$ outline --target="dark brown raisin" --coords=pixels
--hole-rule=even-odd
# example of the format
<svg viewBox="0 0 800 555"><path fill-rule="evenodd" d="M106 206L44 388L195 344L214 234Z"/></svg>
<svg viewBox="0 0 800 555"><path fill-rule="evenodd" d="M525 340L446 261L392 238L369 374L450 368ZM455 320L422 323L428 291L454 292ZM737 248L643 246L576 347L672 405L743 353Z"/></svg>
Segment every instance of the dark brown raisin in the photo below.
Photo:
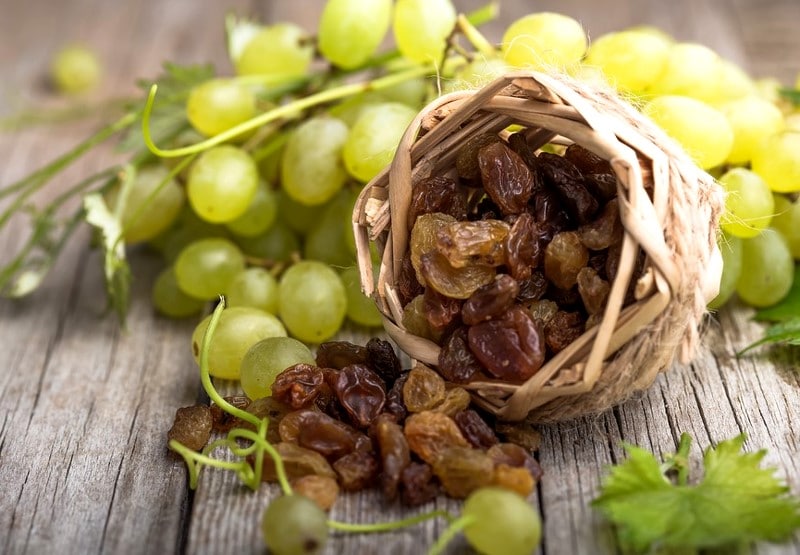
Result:
<svg viewBox="0 0 800 555"><path fill-rule="evenodd" d="M613 199L606 204L598 216L592 221L578 228L577 233L579 238L583 245L590 249L597 251L605 249L613 245L621 243L623 236L623 227L620 219L619 208L617 199Z"/></svg>
<svg viewBox="0 0 800 555"><path fill-rule="evenodd" d="M347 341L331 341L320 344L317 349L316 360L318 366L322 368L327 368L340 369L353 364L365 364L367 361L367 353L365 348Z"/></svg>
<svg viewBox="0 0 800 555"><path fill-rule="evenodd" d="M402 371L401 363L390 342L377 338L371 338L366 345L367 356L366 364L372 370L382 379L387 387L391 387Z"/></svg>
<svg viewBox="0 0 800 555"><path fill-rule="evenodd" d="M539 169L545 180L557 193L561 201L574 220L580 223L588 223L599 209L599 202L589 191L585 185L583 176L578 168L568 160L561 156L545 152L538 155Z"/></svg>
<svg viewBox="0 0 800 555"><path fill-rule="evenodd" d="M521 303L529 303L529 302L541 299L545 294L547 292L548 284L543 272L537 270L532 272L530 278L519 281L520 291L516 300Z"/></svg>
<svg viewBox="0 0 800 555"><path fill-rule="evenodd" d="M479 180L481 174L478 159L478 153L481 148L493 143L500 142L499 137L495 134L481 134L469 138L459 150L457 155L455 164L458 176L469 181Z"/></svg>
<svg viewBox="0 0 800 555"><path fill-rule="evenodd" d="M506 274L499 274L492 282L479 288L466 300L461 309L461 316L464 323L468 325L472 325L501 316L514 302L520 290L519 285L515 279Z"/></svg>
<svg viewBox="0 0 800 555"><path fill-rule="evenodd" d="M505 263L505 241L510 229L510 225L501 220L488 220L456 222L441 228L437 231L437 248L447 259L452 267L459 268L476 265L499 266Z"/></svg>
<svg viewBox="0 0 800 555"><path fill-rule="evenodd" d="M517 280L525 280L530 278L532 270L540 265L543 253L540 241L540 231L532 215L526 212L522 214L516 219L511 228L505 244L506 254L506 264L512 277Z"/></svg>
<svg viewBox="0 0 800 555"><path fill-rule="evenodd" d="M207 405L194 405L196 406L183 407L177 409L172 427L167 434L168 440L174 440L195 451L199 451L203 449L210 437L213 425L211 411Z"/></svg>
<svg viewBox="0 0 800 555"><path fill-rule="evenodd" d="M432 289L425 290L423 298L423 313L434 336L440 337L455 326L460 323L460 317L462 301L442 295Z"/></svg>
<svg viewBox="0 0 800 555"><path fill-rule="evenodd" d="M618 195L618 182L615 175L607 173L600 173L598 174L585 174L584 178L584 182L587 188L601 203L609 201Z"/></svg>
<svg viewBox="0 0 800 555"><path fill-rule="evenodd" d="M403 387L403 400L406 407L409 412L421 412L431 409L443 401L445 397L445 383L441 376L431 369L421 364L417 364L409 373L406 381Z"/></svg>
<svg viewBox="0 0 800 555"><path fill-rule="evenodd" d="M544 264L545 275L550 282L560 289L569 289L576 285L578 272L588 263L589 255L588 250L581 242L577 232L562 232L557 234L545 249Z"/></svg>
<svg viewBox="0 0 800 555"><path fill-rule="evenodd" d="M582 174L614 173L609 162L582 146L575 143L567 147L564 153L564 158L570 161Z"/></svg>
<svg viewBox="0 0 800 555"><path fill-rule="evenodd" d="M322 370L318 367L310 364L300 363L287 368L277 375L272 386L272 396L296 410L311 405L319 394L324 383Z"/></svg>
<svg viewBox="0 0 800 555"><path fill-rule="evenodd" d="M583 334L585 323L583 316L578 312L572 312L558 311L547 323L544 328L545 341L547 345L553 353L558 353Z"/></svg>
<svg viewBox="0 0 800 555"><path fill-rule="evenodd" d="M466 439L473 447L480 449L485 450L498 443L498 440L493 430L476 411L469 409L461 412L455 415L454 419L459 428Z"/></svg>
<svg viewBox="0 0 800 555"><path fill-rule="evenodd" d="M484 196L476 205L474 212L470 212L470 221L490 219L495 220L502 219L503 215L499 207L494 203L490 197Z"/></svg>
<svg viewBox="0 0 800 555"><path fill-rule="evenodd" d="M241 422L238 418L223 410L217 404L212 404L210 408L213 423L212 428L214 432L220 433L224 433L235 427L240 426ZM223 399L234 407L244 410L251 401L247 396L241 395L235 396L227 396Z"/></svg>
<svg viewBox="0 0 800 555"><path fill-rule="evenodd" d="M325 414L314 411L304 411L304 417L300 420L300 424L297 439L299 445L317 452L331 460L336 459L344 455L360 449L365 450L364 446L369 444L368 438L362 433L344 423L334 419ZM291 415L287 415L282 422L286 421Z"/></svg>
<svg viewBox="0 0 800 555"><path fill-rule="evenodd" d="M525 211L534 189L534 175L528 166L521 157L502 142L497 142L485 146L479 150L478 161L481 172L482 183L488 195L500 209L504 216L512 214L519 214Z"/></svg>
<svg viewBox="0 0 800 555"><path fill-rule="evenodd" d="M482 370L482 366L469 347L467 331L467 327L458 327L446 340L439 353L438 364L439 371L448 381L456 383L465 383L470 381L474 375Z"/></svg>
<svg viewBox="0 0 800 555"><path fill-rule="evenodd" d="M358 427L366 428L382 410L386 399L385 385L378 375L364 365L352 365L344 368L338 373L335 383L332 387L342 406L347 412Z"/></svg>
<svg viewBox="0 0 800 555"><path fill-rule="evenodd" d="M403 387L408 377L408 372L400 375L388 392L386 402L384 406L384 411L393 417L396 423L402 423L407 416L408 412L403 401Z"/></svg>
<svg viewBox="0 0 800 555"><path fill-rule="evenodd" d="M402 305L404 306L408 303L415 297L422 294L424 289L418 280L417 275L411 260L410 252L407 252L402 258L400 268L395 285Z"/></svg>
<svg viewBox="0 0 800 555"><path fill-rule="evenodd" d="M398 485L403 471L410 464L410 454L409 447L401 426L393 421L391 416L384 414L377 417L371 429L372 434L377 444L381 462L381 487L387 499L394 499L397 494Z"/></svg>
<svg viewBox="0 0 800 555"><path fill-rule="evenodd" d="M534 149L531 148L527 141L523 132L512 133L508 138L509 147L521 157L532 171L534 177L538 182L537 167L538 167L537 158ZM536 182L534 185L534 193L538 188Z"/></svg>
<svg viewBox="0 0 800 555"><path fill-rule="evenodd" d="M345 491L359 491L371 486L376 482L379 471L379 464L372 454L364 452L354 452L340 458L333 463L333 469L337 473L341 487Z"/></svg>
<svg viewBox="0 0 800 555"><path fill-rule="evenodd" d="M412 229L419 215L438 212L448 214L459 220L466 220L467 204L465 192L458 186L454 180L444 176L435 176L425 178L414 184L411 194L411 198L408 215L408 230Z"/></svg>
<svg viewBox="0 0 800 555"><path fill-rule="evenodd" d="M556 233L574 228L571 217L561 202L556 192L548 188L544 188L536 194L533 200L533 216L539 227L540 233L540 241L545 243L549 242Z"/></svg>
<svg viewBox="0 0 800 555"><path fill-rule="evenodd" d="M401 499L404 505L413 507L421 505L433 500L438 495L440 488L439 483L433 473L431 466L425 463L413 462L404 469L401 474Z"/></svg>

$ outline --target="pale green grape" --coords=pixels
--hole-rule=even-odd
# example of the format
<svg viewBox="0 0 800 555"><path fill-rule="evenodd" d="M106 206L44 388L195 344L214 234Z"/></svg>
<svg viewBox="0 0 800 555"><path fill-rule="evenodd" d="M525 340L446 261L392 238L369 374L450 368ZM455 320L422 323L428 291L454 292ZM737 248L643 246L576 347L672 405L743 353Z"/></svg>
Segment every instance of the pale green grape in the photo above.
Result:
<svg viewBox="0 0 800 555"><path fill-rule="evenodd" d="M485 85L509 71L508 65L502 59L488 59L478 58L458 69L454 75L452 81L448 82L445 88L445 92L450 92L460 90L465 90L479 88Z"/></svg>
<svg viewBox="0 0 800 555"><path fill-rule="evenodd" d="M339 330L345 317L347 301L343 284L337 273L324 263L315 261L302 261L294 265L284 272L279 283L279 314L292 336L309 343L320 343L332 337Z"/></svg>
<svg viewBox="0 0 800 555"><path fill-rule="evenodd" d="M246 306L257 308L273 314L278 312L278 283L271 273L262 268L252 267L239 272L229 283L228 290L226 297L227 305L231 307Z"/></svg>
<svg viewBox="0 0 800 555"><path fill-rule="evenodd" d="M313 57L313 43L300 27L290 23L280 23L263 28L246 43L235 63L237 73L241 75L258 75L301 76L306 73Z"/></svg>
<svg viewBox="0 0 800 555"><path fill-rule="evenodd" d="M177 257L175 264L175 273L179 287L186 293L196 298L209 300L227 292L228 285L235 275L244 269L245 263L243 255L235 245L226 239L218 238L209 238L195 241L186 246Z"/></svg>
<svg viewBox="0 0 800 555"><path fill-rule="evenodd" d="M347 309L346 313L348 318L357 324L369 327L378 327L382 326L382 318L372 299L364 295L361 289L360 274L358 267L350 267L341 272L340 276L344 285L347 298ZM377 275L378 268L374 267L374 275Z"/></svg>
<svg viewBox="0 0 800 555"><path fill-rule="evenodd" d="M282 185L287 194L296 201L308 205L318 205L326 202L338 192L347 180L347 173L342 163L341 154L348 136L348 129L346 124L340 120L330 117L314 117L305 121L294 130L285 147L281 164Z"/></svg>
<svg viewBox="0 0 800 555"><path fill-rule="evenodd" d="M336 65L345 69L352 69L358 67L368 60L381 43L388 30L390 24L392 4L391 0L327 0L321 16L318 32L318 47L323 56Z"/></svg>
<svg viewBox="0 0 800 555"><path fill-rule="evenodd" d="M255 163L248 153L232 145L221 145L210 149L201 154L193 164L188 177L187 192L191 206L200 217L212 223L225 223L234 220L246 211L256 193L258 186L258 173Z"/></svg>
<svg viewBox="0 0 800 555"><path fill-rule="evenodd" d="M667 95L655 98L644 107L644 112L669 135L678 141L700 167L708 169L718 165L725 161L729 154L733 145L733 131L726 117L721 112L698 100L689 97Z"/></svg>
<svg viewBox="0 0 800 555"><path fill-rule="evenodd" d="M292 231L302 236L307 235L310 231L321 219L327 207L326 204L310 206L300 203L294 200L281 188L278 195L279 209L279 220Z"/></svg>
<svg viewBox="0 0 800 555"><path fill-rule="evenodd" d="M766 138L783 130L784 124L783 116L779 109L772 103L755 96L750 96L724 103L719 108L728 119L734 134L733 147L726 161L732 164L743 164L750 161L759 143Z"/></svg>
<svg viewBox="0 0 800 555"><path fill-rule="evenodd" d="M232 307L223 311L211 342L209 356L209 372L211 376L227 379L239 379L242 360L253 345L266 338L286 336L286 329L277 317L262 310L250 307ZM195 360L199 364L201 344L211 318L210 314L198 324L192 335L192 349Z"/></svg>
<svg viewBox="0 0 800 555"><path fill-rule="evenodd" d="M200 313L204 307L205 302L185 294L178 286L175 276L174 269L170 266L161 272L157 278L153 286L151 299L156 310L163 315L173 318L182 318L196 315Z"/></svg>
<svg viewBox="0 0 800 555"><path fill-rule="evenodd" d="M708 304L708 308L713 309L717 309L721 307L729 300L736 290L736 286L742 271L742 239L734 236L723 235L719 241L719 248L722 256L723 266L718 295Z"/></svg>
<svg viewBox="0 0 800 555"><path fill-rule="evenodd" d="M508 490L494 487L485 487L477 490L468 497L463 506L462 515L472 519L464 528L464 534L470 545L484 555L529 555L535 551L541 539L541 521L537 512L519 495Z"/></svg>
<svg viewBox="0 0 800 555"><path fill-rule="evenodd" d="M162 253L165 260L169 262L174 261L186 246L199 239L216 237L221 238L228 238L228 231L224 226L210 223L200 218L189 205L184 205L184 209L179 215L175 224L152 241L149 244L159 243L155 247Z"/></svg>
<svg viewBox="0 0 800 555"><path fill-rule="evenodd" d="M367 91L350 97L333 106L328 112L332 116L344 122L351 129L366 107L387 102L388 100L382 92L374 91Z"/></svg>
<svg viewBox="0 0 800 555"><path fill-rule="evenodd" d="M328 535L327 515L315 502L301 495L295 494L280 497L270 502L263 514L262 527L265 542L270 552L276 555L313 555L321 552L325 545Z"/></svg>
<svg viewBox="0 0 800 555"><path fill-rule="evenodd" d="M230 79L212 79L192 88L187 101L186 111L189 121L196 131L206 136L216 135L250 119L256 114L256 99L249 87Z"/></svg>
<svg viewBox="0 0 800 555"><path fill-rule="evenodd" d="M50 68L50 75L54 85L59 92L70 94L83 93L97 86L102 74L100 63L94 52L87 48L79 45L71 45L61 49L52 60Z"/></svg>
<svg viewBox="0 0 800 555"><path fill-rule="evenodd" d="M794 263L787 243L783 236L772 228L768 228L756 237L744 240L742 246L742 266L747 270L741 272L736 288L737 293L744 302L756 307L766 307L775 304L784 298L791 288L794 272Z"/></svg>
<svg viewBox="0 0 800 555"><path fill-rule="evenodd" d="M751 168L764 179L769 187L775 192L784 193L800 192L800 132L792 131L785 131L762 140L753 152Z"/></svg>
<svg viewBox="0 0 800 555"><path fill-rule="evenodd" d="M355 178L363 182L368 182L391 162L400 140L408 125L416 115L416 111L403 104L397 103L384 103L366 107L354 124L346 140L342 154L347 171Z"/></svg>
<svg viewBox="0 0 800 555"><path fill-rule="evenodd" d="M711 49L703 45L692 43L677 43L671 45L662 72L649 89L650 93L658 95L670 95L687 96L706 101L714 101L717 96L718 76L721 72L722 65L719 56Z"/></svg>
<svg viewBox="0 0 800 555"><path fill-rule="evenodd" d="M425 101L428 96L431 89L431 84L429 80L423 77L418 77L405 80L380 90L380 95L387 101L405 104L415 109L419 109L424 105ZM394 64L388 63L387 69L391 68ZM398 63L398 71L404 69Z"/></svg>
<svg viewBox="0 0 800 555"><path fill-rule="evenodd" d="M456 11L450 0L396 0L393 17L393 32L397 46L402 56L412 61L420 63L439 63L443 56L446 45L446 40L453 30L457 16Z"/></svg>
<svg viewBox="0 0 800 555"><path fill-rule="evenodd" d="M796 132L800 132L800 112L794 112L786 115L784 121L786 130Z"/></svg>
<svg viewBox="0 0 800 555"><path fill-rule="evenodd" d="M278 208L278 196L276 191L275 191L265 183L261 183L257 189L256 194L244 213L227 223L226 226L231 232L237 235L249 237L254 237L263 233L272 226L276 219Z"/></svg>
<svg viewBox="0 0 800 555"><path fill-rule="evenodd" d="M586 65L599 67L613 85L622 90L641 94L658 79L666 63L671 43L669 39L657 34L640 30L627 30L604 35L593 41L589 47L584 61Z"/></svg>
<svg viewBox="0 0 800 555"><path fill-rule="evenodd" d="M168 176L168 170L162 166L154 165L141 168L136 174L132 184L127 191L121 216L125 242L130 244L151 240L169 228L177 219L185 202L184 190L171 178L155 194L156 190ZM106 199L110 208L114 210L119 200L120 187L115 187L108 194ZM154 198L148 198L155 193Z"/></svg>
<svg viewBox="0 0 800 555"><path fill-rule="evenodd" d="M306 345L295 339L287 337L271 337L255 343L247 352L240 363L240 381L242 389L251 400L262 398L271 395L271 388L276 376L289 367L299 363L316 364L314 356Z"/></svg>
<svg viewBox="0 0 800 555"><path fill-rule="evenodd" d="M551 12L540 12L525 16L513 22L506 30L502 39L502 50L505 61L511 66L538 69L564 68L578 62L586 52L587 44L586 35L580 23L569 16Z"/></svg>
<svg viewBox="0 0 800 555"><path fill-rule="evenodd" d="M748 74L744 70L734 63L728 60L721 59L719 71L717 77L717 86L714 100L717 102L723 102L751 96L756 96L758 92L755 84Z"/></svg>
<svg viewBox="0 0 800 555"><path fill-rule="evenodd" d="M791 201L786 197L781 194L774 195L775 205L775 214L770 225L776 230L787 240L792 256L796 259L800 260L800 200Z"/></svg>
<svg viewBox="0 0 800 555"><path fill-rule="evenodd" d="M289 262L293 255L301 252L301 244L296 234L279 219L264 233L255 237L237 237L236 240L241 249L249 256L275 262Z"/></svg>
<svg viewBox="0 0 800 555"><path fill-rule="evenodd" d="M321 261L333 266L344 267L351 265L354 259L348 247L348 241L352 236L352 228L348 229L341 223L347 218L352 218L352 213L355 200L354 194L347 190L343 190L329 203L321 217L311 228L305 238L304 251L304 258Z"/></svg>
<svg viewBox="0 0 800 555"><path fill-rule="evenodd" d="M732 235L743 238L750 238L759 235L763 229L769 226L775 210L772 192L758 174L744 168L733 168L718 179L728 193L726 197L726 211L722 218L721 226L724 231Z"/></svg>

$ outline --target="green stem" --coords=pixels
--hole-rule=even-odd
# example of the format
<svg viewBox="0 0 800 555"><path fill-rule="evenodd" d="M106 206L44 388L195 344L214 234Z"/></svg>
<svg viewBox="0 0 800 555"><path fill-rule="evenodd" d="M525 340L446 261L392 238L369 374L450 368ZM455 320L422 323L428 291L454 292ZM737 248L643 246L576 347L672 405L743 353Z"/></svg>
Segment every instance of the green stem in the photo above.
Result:
<svg viewBox="0 0 800 555"><path fill-rule="evenodd" d="M465 16L459 15L457 22L457 27L476 50L486 58L492 58L498 55L498 50L491 44L475 26L471 24Z"/></svg>
<svg viewBox="0 0 800 555"><path fill-rule="evenodd" d="M274 447L266 439L266 435L268 423L265 418L261 423L257 433L244 429L235 429L230 431L229 437L234 439L239 438L246 439L253 442L256 447L255 454L258 463L259 453L262 457L262 463L256 465L256 473L260 482L263 465L263 452L265 451L272 458L275 466L276 475L284 495L291 495L293 491L289 482L281 456Z"/></svg>
<svg viewBox="0 0 800 555"><path fill-rule="evenodd" d="M370 524L359 524L347 523L330 520L327 523L330 528L340 531L358 533L374 533L394 530L412 526L425 521L440 517L444 518L451 522L453 521L453 517L447 511L441 510L436 510L430 512L396 521Z"/></svg>
<svg viewBox="0 0 800 555"><path fill-rule="evenodd" d="M688 484L688 470L689 472L688 458L692 440L691 436L687 433L683 432L681 436L678 450L675 455L678 465L678 470L677 481L678 485L684 486Z"/></svg>
<svg viewBox="0 0 800 555"><path fill-rule="evenodd" d="M454 521L452 521L448 527L439 537L436 542L431 548L428 553L428 555L437 555L441 554L452 539L465 528L470 524L475 521L475 515L464 515Z"/></svg>
<svg viewBox="0 0 800 555"><path fill-rule="evenodd" d="M13 132L41 125L50 125L66 123L90 117L106 116L106 112L112 113L122 110L131 103L132 99L113 98L96 104L82 104L49 110L33 109L26 109L8 117L0 119L0 132Z"/></svg>
<svg viewBox="0 0 800 555"><path fill-rule="evenodd" d="M203 465L217 468L238 471L242 470L242 462L223 461L197 452L175 440L169 441L169 448L180 454L183 458L189 471L190 485L190 489L196 489L200 470Z"/></svg>
<svg viewBox="0 0 800 555"><path fill-rule="evenodd" d="M251 130L282 117L290 117L296 113L318 105L334 101L366 91L383 89L410 79L428 74L431 70L430 66L424 65L412 69L376 79L374 81L349 84L301 98L264 113L213 137L190 146L174 149L160 149L153 141L150 128L150 118L153 108L158 85L152 85L145 107L142 124L142 130L145 142L151 152L161 157L168 158L197 153L225 142Z"/></svg>

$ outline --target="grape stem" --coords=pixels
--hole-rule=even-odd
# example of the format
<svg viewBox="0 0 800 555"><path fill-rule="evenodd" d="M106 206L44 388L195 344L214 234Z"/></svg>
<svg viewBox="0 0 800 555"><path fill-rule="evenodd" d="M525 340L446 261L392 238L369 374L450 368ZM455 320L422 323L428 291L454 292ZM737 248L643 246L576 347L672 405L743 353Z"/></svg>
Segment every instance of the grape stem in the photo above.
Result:
<svg viewBox="0 0 800 555"><path fill-rule="evenodd" d="M435 510L420 515L416 515L401 520L381 523L361 524L346 523L332 520L327 521L328 526L335 530L354 533L376 533L394 530L415 525L421 522L439 517L444 518L450 523L454 520L451 514L443 510Z"/></svg>
<svg viewBox="0 0 800 555"><path fill-rule="evenodd" d="M428 552L428 555L440 555L453 538L465 528L475 521L475 515L462 515L461 517L451 522L447 529L441 534L435 543Z"/></svg>

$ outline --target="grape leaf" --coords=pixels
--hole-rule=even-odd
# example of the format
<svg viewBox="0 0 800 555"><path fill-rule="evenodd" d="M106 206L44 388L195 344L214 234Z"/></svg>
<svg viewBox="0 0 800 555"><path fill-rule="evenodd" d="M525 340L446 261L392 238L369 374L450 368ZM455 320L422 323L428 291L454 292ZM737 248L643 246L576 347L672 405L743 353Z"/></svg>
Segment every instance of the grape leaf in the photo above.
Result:
<svg viewBox="0 0 800 555"><path fill-rule="evenodd" d="M682 462L688 454L690 439L685 433L681 440L681 449L676 455L666 458L665 464L659 464L654 455L641 448L631 445L624 446L629 458L624 462L611 468L602 485L600 494L591 504L616 525L621 543L637 552L645 552L654 548L712 548L756 541L786 541L800 526L800 499L790 496L786 485L775 477L774 470L759 467L766 450L750 453L741 452L746 436L741 435L708 449L704 455L705 478L695 485L688 485ZM667 474L679 469L678 483L672 483Z"/></svg>
<svg viewBox="0 0 800 555"><path fill-rule="evenodd" d="M796 106L800 105L800 89L779 88L779 94L790 101Z"/></svg>
<svg viewBox="0 0 800 555"><path fill-rule="evenodd" d="M762 345L780 343L790 345L800 345L800 315L795 317L781 322L776 323L766 329L762 338L749 345L737 353L738 357L746 352Z"/></svg>
<svg viewBox="0 0 800 555"><path fill-rule="evenodd" d="M754 317L758 321L781 322L800 317L800 264L795 267L793 283L789 292L778 304L757 311Z"/></svg>

